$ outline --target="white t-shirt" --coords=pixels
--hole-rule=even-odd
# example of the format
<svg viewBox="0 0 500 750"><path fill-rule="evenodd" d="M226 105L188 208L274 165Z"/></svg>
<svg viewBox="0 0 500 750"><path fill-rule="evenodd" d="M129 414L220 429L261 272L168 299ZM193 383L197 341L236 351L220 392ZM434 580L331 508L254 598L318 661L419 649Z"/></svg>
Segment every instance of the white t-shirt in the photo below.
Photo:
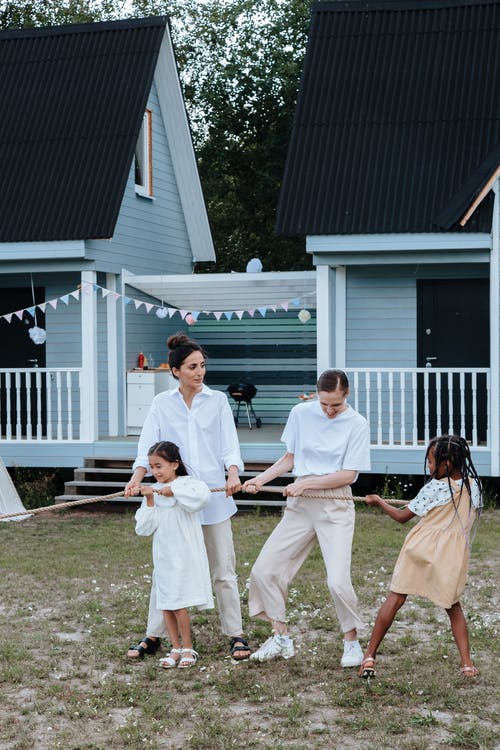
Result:
<svg viewBox="0 0 500 750"><path fill-rule="evenodd" d="M369 471L371 467L370 458L370 436L367 421L350 406L331 420L322 410L318 399L299 404L292 408L281 438L286 445L287 452L294 454L294 462L293 473L298 477L313 475L319 476L342 470Z"/></svg>
<svg viewBox="0 0 500 750"><path fill-rule="evenodd" d="M201 391L195 395L189 409L178 389L162 392L154 398L140 435L136 460L133 466L134 471L139 466L146 468L149 476L148 450L158 441L171 441L177 445L188 472L195 477L204 481L210 488L225 487L225 476L224 467L237 466L239 471L243 471L238 438L230 405L224 393L213 390L204 385ZM231 517L237 510L234 500L226 497L224 492L211 493L211 500L208 506L200 512L201 523L206 525L218 523Z"/></svg>
<svg viewBox="0 0 500 750"><path fill-rule="evenodd" d="M426 516L428 512L434 508L452 502L452 497L447 479L431 479L428 483L424 485L413 500L409 503L408 508L416 515L420 517ZM481 507L481 494L478 486L474 479L470 477L471 499L473 506L477 508ZM453 480L460 488L463 484L463 480Z"/></svg>

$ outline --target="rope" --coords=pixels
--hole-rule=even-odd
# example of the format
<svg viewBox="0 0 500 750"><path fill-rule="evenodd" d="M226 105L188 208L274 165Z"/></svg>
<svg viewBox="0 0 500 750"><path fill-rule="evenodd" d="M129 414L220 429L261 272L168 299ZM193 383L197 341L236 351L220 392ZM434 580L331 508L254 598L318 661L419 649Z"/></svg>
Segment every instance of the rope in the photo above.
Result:
<svg viewBox="0 0 500 750"><path fill-rule="evenodd" d="M0 514L0 520L17 517L37 515L44 512L56 510L61 510L78 506L116 499L124 496L124 490L111 494L61 503L12 513ZM323 499L344 500L351 499L355 502L365 502L365 496L360 496L346 497L333 494L336 490L323 490L321 495L314 494L314 490L304 491L303 497L308 497L314 499ZM283 494L284 486L265 486L259 491L267 493ZM408 505L406 501L390 498L384 498L385 502L397 505ZM213 488L210 490L212 493L225 491L225 487Z"/></svg>

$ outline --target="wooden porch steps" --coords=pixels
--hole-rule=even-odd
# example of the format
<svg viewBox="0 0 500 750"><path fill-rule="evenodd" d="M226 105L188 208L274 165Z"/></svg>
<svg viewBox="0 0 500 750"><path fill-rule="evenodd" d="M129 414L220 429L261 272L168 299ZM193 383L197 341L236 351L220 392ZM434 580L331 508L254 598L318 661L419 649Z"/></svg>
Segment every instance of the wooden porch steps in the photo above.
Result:
<svg viewBox="0 0 500 750"><path fill-rule="evenodd" d="M74 470L74 479L65 483L64 494L55 497L56 504L87 498L98 497L114 493L123 488L131 477L134 458L130 457L116 458L100 458L93 457L85 459L83 467L79 467ZM258 498L239 492L235 497L236 505L243 510L251 509L258 505L264 507L274 508L284 505L284 500L275 494L269 494L261 493ZM135 497L116 499L82 506L84 510L105 509L135 507L139 505L140 500ZM250 462L245 465L245 470L241 477L243 481L250 479L266 469L271 464L264 462ZM292 480L291 474L286 474L273 482L273 484L285 484Z"/></svg>

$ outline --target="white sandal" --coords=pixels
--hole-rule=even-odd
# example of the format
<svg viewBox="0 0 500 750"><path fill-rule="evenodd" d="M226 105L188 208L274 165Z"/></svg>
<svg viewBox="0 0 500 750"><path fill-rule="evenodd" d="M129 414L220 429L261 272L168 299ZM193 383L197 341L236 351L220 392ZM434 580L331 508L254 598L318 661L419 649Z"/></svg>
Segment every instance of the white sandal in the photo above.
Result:
<svg viewBox="0 0 500 750"><path fill-rule="evenodd" d="M197 661L198 653L194 649L188 648L181 648L181 656L180 660L178 664L178 668L186 668L191 667L195 665Z"/></svg>
<svg viewBox="0 0 500 750"><path fill-rule="evenodd" d="M169 669L174 668L178 666L181 659L179 658L174 658L171 654L177 654L181 656L183 649L179 648L171 648L170 652L164 657L159 660L159 664L161 668Z"/></svg>

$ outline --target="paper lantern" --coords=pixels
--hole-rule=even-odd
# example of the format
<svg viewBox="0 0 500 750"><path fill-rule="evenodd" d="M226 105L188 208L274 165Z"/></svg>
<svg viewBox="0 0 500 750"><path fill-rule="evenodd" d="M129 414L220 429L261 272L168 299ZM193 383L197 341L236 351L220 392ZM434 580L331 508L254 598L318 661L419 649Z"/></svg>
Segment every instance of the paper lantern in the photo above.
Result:
<svg viewBox="0 0 500 750"><path fill-rule="evenodd" d="M29 335L32 340L35 344L41 345L46 342L47 334L45 330L36 326L29 329Z"/></svg>
<svg viewBox="0 0 500 750"><path fill-rule="evenodd" d="M159 307L156 311L156 315L159 319L163 319L167 317L168 316L168 312L166 308L162 307Z"/></svg>
<svg viewBox="0 0 500 750"><path fill-rule="evenodd" d="M301 309L298 314L298 318L300 322L304 324L308 322L311 318L311 314L308 310L304 309Z"/></svg>
<svg viewBox="0 0 500 750"><path fill-rule="evenodd" d="M196 319L194 317L191 313L189 313L185 316L184 321L189 325L193 325L196 323Z"/></svg>

